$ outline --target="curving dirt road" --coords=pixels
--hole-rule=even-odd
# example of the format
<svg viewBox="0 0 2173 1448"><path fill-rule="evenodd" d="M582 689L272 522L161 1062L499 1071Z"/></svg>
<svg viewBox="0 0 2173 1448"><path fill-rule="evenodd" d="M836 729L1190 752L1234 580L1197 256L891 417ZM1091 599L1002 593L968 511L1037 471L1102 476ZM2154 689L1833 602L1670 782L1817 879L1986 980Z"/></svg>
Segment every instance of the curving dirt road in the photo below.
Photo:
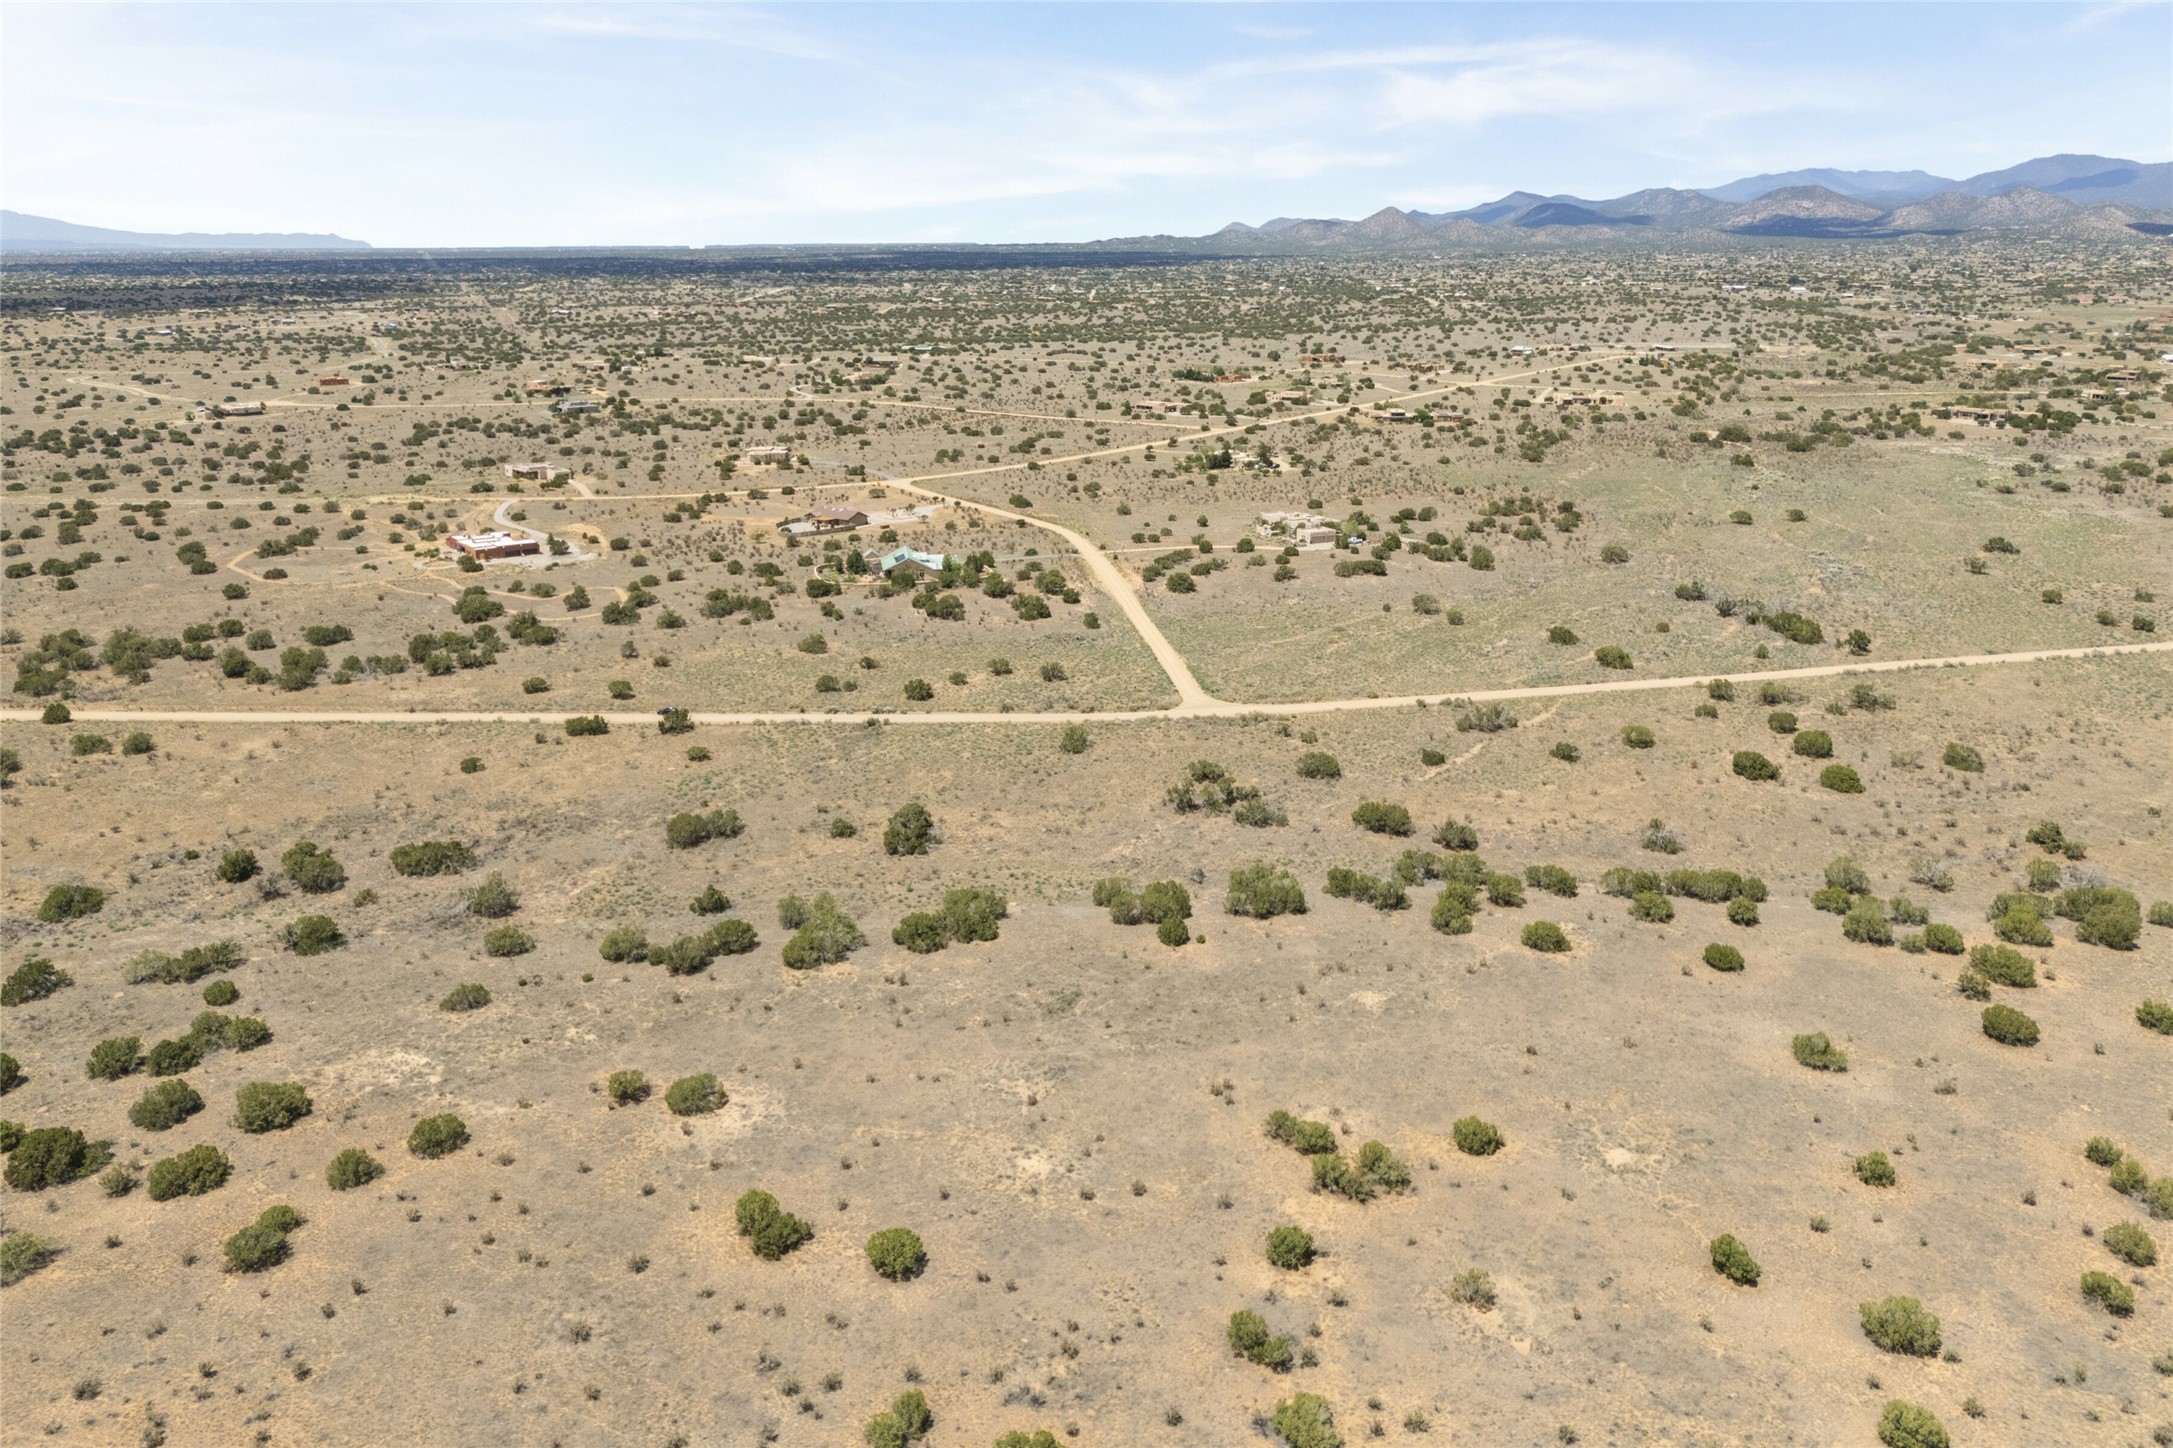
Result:
<svg viewBox="0 0 2173 1448"><path fill-rule="evenodd" d="M1953 667L1980 667L2076 658L2095 658L2173 650L2173 641L1871 662L1860 661L1802 668L1412 695L1257 704L1228 702L1207 697L1167 710L1007 712L926 711L918 712L853 711L691 712L692 721L706 725L845 724L1035 725L1051 722L1127 722L1198 718L1274 717L1441 705L1698 688L1717 678L1740 684ZM216 710L136 709L72 705L72 718L79 721L215 723L559 724L569 715L562 711L507 710L497 711L282 709ZM607 712L601 716L614 725L639 726L655 723L655 713ZM0 709L0 721L30 722L39 716L35 708Z"/></svg>

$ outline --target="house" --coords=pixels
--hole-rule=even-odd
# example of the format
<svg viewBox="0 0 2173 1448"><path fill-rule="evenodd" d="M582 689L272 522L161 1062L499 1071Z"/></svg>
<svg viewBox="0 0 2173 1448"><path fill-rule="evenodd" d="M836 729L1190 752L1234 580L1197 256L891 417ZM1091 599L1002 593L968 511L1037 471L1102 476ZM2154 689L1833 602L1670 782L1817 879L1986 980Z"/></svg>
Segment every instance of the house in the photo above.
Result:
<svg viewBox="0 0 2173 1448"><path fill-rule="evenodd" d="M1336 542L1337 531L1333 523L1325 517L1307 512L1269 512L1261 516L1255 530L1260 538L1271 541L1283 540L1302 548L1331 546Z"/></svg>
<svg viewBox="0 0 2173 1448"><path fill-rule="evenodd" d="M570 399L556 404L555 410L561 414L594 413L600 410L598 403L585 399Z"/></svg>
<svg viewBox="0 0 2173 1448"><path fill-rule="evenodd" d="M548 483L562 477L570 476L571 469L542 462L532 462L523 464L506 463L502 465L503 474L509 478L534 480Z"/></svg>
<svg viewBox="0 0 2173 1448"><path fill-rule="evenodd" d="M1147 399L1137 399L1129 404L1133 415L1176 415L1180 410L1180 404L1170 401Z"/></svg>
<svg viewBox="0 0 2173 1448"><path fill-rule="evenodd" d="M258 402L233 403L229 402L210 409L219 417L245 417L262 415L266 411L265 404Z"/></svg>
<svg viewBox="0 0 2173 1448"><path fill-rule="evenodd" d="M900 576L910 579L925 579L934 577L942 572L947 560L945 556L932 554L901 546L881 555L870 552L866 555L885 578Z"/></svg>
<svg viewBox="0 0 2173 1448"><path fill-rule="evenodd" d="M484 561L520 556L539 555L544 551L541 540L497 531L480 533L447 535L446 544L451 551Z"/></svg>
<svg viewBox="0 0 2173 1448"><path fill-rule="evenodd" d="M815 510L795 518L783 520L778 524L779 531L795 537L855 530L868 524L868 516L864 511L848 506L840 505Z"/></svg>
<svg viewBox="0 0 2173 1448"><path fill-rule="evenodd" d="M789 467L793 460L792 449L786 445L764 445L749 448L745 454L745 459L751 464L769 464Z"/></svg>
<svg viewBox="0 0 2173 1448"><path fill-rule="evenodd" d="M335 375L329 375L316 378L316 385L320 388L343 387L351 385L349 379L343 376Z"/></svg>

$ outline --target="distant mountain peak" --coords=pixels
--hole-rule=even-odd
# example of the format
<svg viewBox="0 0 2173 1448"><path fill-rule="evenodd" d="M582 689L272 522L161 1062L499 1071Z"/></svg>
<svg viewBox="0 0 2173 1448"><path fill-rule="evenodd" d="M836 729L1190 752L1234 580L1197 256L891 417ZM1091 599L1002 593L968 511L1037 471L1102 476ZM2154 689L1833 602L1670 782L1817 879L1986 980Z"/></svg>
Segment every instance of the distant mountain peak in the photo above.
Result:
<svg viewBox="0 0 2173 1448"><path fill-rule="evenodd" d="M0 250L19 252L214 251L344 251L372 249L369 243L330 234L282 233L144 233L81 225L47 217L0 210Z"/></svg>

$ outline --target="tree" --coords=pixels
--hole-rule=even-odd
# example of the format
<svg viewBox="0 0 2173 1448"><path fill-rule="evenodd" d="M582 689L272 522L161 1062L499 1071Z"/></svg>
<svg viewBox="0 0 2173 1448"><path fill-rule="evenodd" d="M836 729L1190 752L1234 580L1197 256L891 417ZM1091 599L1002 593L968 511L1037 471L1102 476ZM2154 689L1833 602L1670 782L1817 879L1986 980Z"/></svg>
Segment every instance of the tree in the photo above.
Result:
<svg viewBox="0 0 2173 1448"><path fill-rule="evenodd" d="M1484 1157L1493 1155L1503 1148L1504 1140L1498 1129L1477 1116L1467 1116L1457 1120L1452 1127L1452 1135L1457 1148L1465 1154Z"/></svg>
<svg viewBox="0 0 2173 1448"><path fill-rule="evenodd" d="M1710 1243L1710 1258L1715 1271L1740 1285L1756 1286L1761 1276L1761 1270L1741 1243L1731 1234L1722 1234Z"/></svg>
<svg viewBox="0 0 2173 1448"><path fill-rule="evenodd" d="M900 807L891 817L884 832L884 848L888 855L924 855L936 840L934 821L925 807L916 801Z"/></svg>
<svg viewBox="0 0 2173 1448"><path fill-rule="evenodd" d="M441 1114L422 1118L411 1131L407 1145L411 1154L424 1159L437 1159L449 1154L467 1143L469 1135L463 1121L457 1115Z"/></svg>
<svg viewBox="0 0 2173 1448"><path fill-rule="evenodd" d="M711 1072L679 1078L667 1089L665 1097L667 1107L673 1115L683 1117L712 1113L728 1103L728 1097Z"/></svg>
<svg viewBox="0 0 2173 1448"><path fill-rule="evenodd" d="M1262 862L1232 871L1229 877L1225 903L1226 912L1233 915L1263 919L1285 914L1306 912L1306 903L1302 888L1293 874Z"/></svg>
<svg viewBox="0 0 2173 1448"><path fill-rule="evenodd" d="M258 1134L284 1129L312 1112L313 1105L307 1093L298 1083L250 1082L238 1089L235 1122L243 1131Z"/></svg>
<svg viewBox="0 0 2173 1448"><path fill-rule="evenodd" d="M0 984L0 1006L17 1006L45 998L73 983L71 976L54 965L50 959L39 956L30 956Z"/></svg>
<svg viewBox="0 0 2173 1448"><path fill-rule="evenodd" d="M98 913L102 908L105 898L104 892L95 887L81 884L62 884L51 887L41 902L37 912L37 919L43 923L63 923Z"/></svg>
<svg viewBox="0 0 2173 1448"><path fill-rule="evenodd" d="M1334 1426L1332 1410L1325 1399L1309 1392L1298 1392L1291 1399L1278 1402L1271 1421L1274 1430L1290 1448L1342 1448L1344 1440Z"/></svg>
<svg viewBox="0 0 2173 1448"><path fill-rule="evenodd" d="M1300 1270L1309 1265L1316 1253L1312 1236L1299 1227L1288 1225L1271 1229L1266 1238L1266 1254L1270 1264L1285 1270Z"/></svg>
<svg viewBox="0 0 2173 1448"><path fill-rule="evenodd" d="M735 1207L735 1217L740 1235L749 1238L751 1250L763 1260L777 1261L813 1237L812 1228L807 1222L781 1209L774 1196L765 1191L751 1189L740 1197Z"/></svg>
<svg viewBox="0 0 2173 1448"><path fill-rule="evenodd" d="M934 1418L920 1389L910 1389L897 1397L888 1409L869 1420L863 1431L864 1441L872 1448L906 1448L925 1437L933 1426Z"/></svg>
<svg viewBox="0 0 2173 1448"><path fill-rule="evenodd" d="M1938 1353L1941 1343L1939 1318L1924 1309L1920 1301L1912 1297L1892 1296L1879 1301L1860 1304L1860 1320L1866 1336L1880 1349L1896 1354L1929 1357Z"/></svg>
<svg viewBox="0 0 2173 1448"><path fill-rule="evenodd" d="M1891 1400L1885 1405L1877 1426L1877 1435L1884 1448L1950 1448L1950 1437L1934 1415L1923 1407L1898 1400Z"/></svg>
<svg viewBox="0 0 2173 1448"><path fill-rule="evenodd" d="M147 1195L154 1201L163 1201L182 1196L201 1196L223 1185L231 1176L231 1162L222 1152L208 1144L200 1144L176 1155L155 1162L147 1173L146 1184Z"/></svg>
<svg viewBox="0 0 2173 1448"><path fill-rule="evenodd" d="M347 1148L338 1153L328 1165L326 1172L327 1185L334 1191L347 1191L363 1186L383 1174L384 1167L366 1152L358 1148Z"/></svg>
<svg viewBox="0 0 2173 1448"><path fill-rule="evenodd" d="M866 1244L866 1254L871 1264L879 1274L893 1281L903 1281L918 1276L925 1266L926 1255L921 1238L908 1228L895 1227L878 1231L870 1236Z"/></svg>
<svg viewBox="0 0 2173 1448"><path fill-rule="evenodd" d="M346 884L346 873L335 857L311 841L303 839L288 849L282 856L282 868L297 887L306 893L319 894L335 892Z"/></svg>
<svg viewBox="0 0 2173 1448"><path fill-rule="evenodd" d="M48 1127L27 1131L8 1154L4 1175L7 1185L18 1191L36 1191L65 1184L87 1173L95 1165L91 1147L81 1132L72 1128Z"/></svg>
<svg viewBox="0 0 2173 1448"><path fill-rule="evenodd" d="M832 896L825 891L804 907L794 934L783 949L783 963L792 970L809 969L843 960L850 952L866 943L866 937L854 921L845 915Z"/></svg>

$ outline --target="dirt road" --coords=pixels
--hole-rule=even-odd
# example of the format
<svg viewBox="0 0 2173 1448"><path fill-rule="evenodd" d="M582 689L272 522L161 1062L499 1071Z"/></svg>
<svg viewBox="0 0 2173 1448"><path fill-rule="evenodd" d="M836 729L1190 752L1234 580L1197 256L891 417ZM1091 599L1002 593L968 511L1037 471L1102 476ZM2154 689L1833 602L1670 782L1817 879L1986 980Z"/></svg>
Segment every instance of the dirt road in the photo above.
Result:
<svg viewBox="0 0 2173 1448"><path fill-rule="evenodd" d="M1606 693L1633 693L1703 687L1715 677L1739 684L1884 673L1920 669L2006 665L2076 658L2095 658L2173 650L2173 641L1871 662L1862 660L1806 668L1410 695L1258 704L1216 700L1199 691L1196 699L1167 710L1003 712L930 711L692 712L690 718L700 725L865 724L1033 725L1051 722L1123 722L1199 718L1280 717L1351 711L1438 706L1452 702L1507 702ZM275 723L518 724L553 726L568 717L564 711L503 710L487 711L289 709L207 710L135 709L87 705L71 712L77 721L271 724ZM656 722L654 712L606 712L602 716L613 725L638 727ZM39 717L36 709L0 709L0 720L27 722Z"/></svg>

